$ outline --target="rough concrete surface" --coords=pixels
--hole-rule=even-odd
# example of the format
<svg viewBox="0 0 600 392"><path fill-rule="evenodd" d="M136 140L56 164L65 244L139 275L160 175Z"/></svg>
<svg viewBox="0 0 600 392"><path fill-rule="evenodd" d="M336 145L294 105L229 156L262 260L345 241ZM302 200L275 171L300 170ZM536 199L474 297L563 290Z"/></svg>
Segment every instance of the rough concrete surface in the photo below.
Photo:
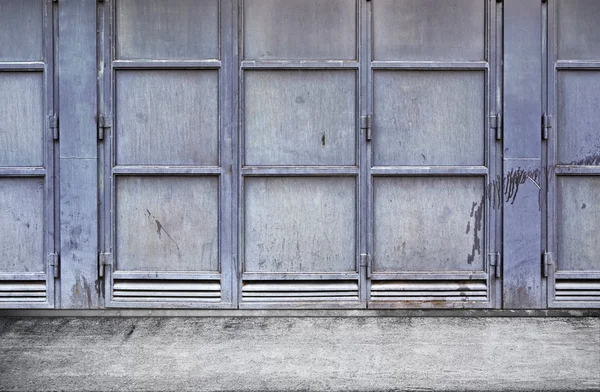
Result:
<svg viewBox="0 0 600 392"><path fill-rule="evenodd" d="M600 318L485 318L349 317L297 318L292 317L122 318L7 318L0 318L0 390L194 390L285 391L466 390L600 390Z"/></svg>

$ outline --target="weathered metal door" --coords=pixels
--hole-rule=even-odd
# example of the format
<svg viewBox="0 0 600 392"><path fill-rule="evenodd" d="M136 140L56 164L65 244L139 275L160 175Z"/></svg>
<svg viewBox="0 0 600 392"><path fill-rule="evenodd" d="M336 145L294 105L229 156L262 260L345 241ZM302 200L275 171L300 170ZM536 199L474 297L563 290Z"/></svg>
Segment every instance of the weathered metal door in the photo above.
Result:
<svg viewBox="0 0 600 392"><path fill-rule="evenodd" d="M241 260L240 307L321 307L360 306L359 260L361 209L360 153L364 144L358 139L359 129L360 91L359 15L366 2L354 0L308 1L284 0L246 0L241 2L240 103L241 112L239 193L240 197L239 253Z"/></svg>
<svg viewBox="0 0 600 392"><path fill-rule="evenodd" d="M208 0L204 1L119 0L102 7L101 25L106 32L103 37L104 84L98 132L104 147L105 191L104 220L104 237L101 264L106 273L107 307L191 307L232 306L231 220L231 175L232 81L226 65L232 63L231 1Z"/></svg>
<svg viewBox="0 0 600 392"><path fill-rule="evenodd" d="M0 1L0 36L3 40L0 49L0 307L52 307L54 303L54 279L58 272L58 258L56 254L54 208L54 139L58 138L57 121L54 117L53 74L53 4L50 0Z"/></svg>
<svg viewBox="0 0 600 392"><path fill-rule="evenodd" d="M600 27L600 2L592 0L562 1L549 1L548 10L548 95L544 134L547 139L547 160L549 188L547 230L547 252L544 256L544 275L548 277L548 306L553 307L599 307L600 300L600 134L598 125L600 121Z"/></svg>
<svg viewBox="0 0 600 392"><path fill-rule="evenodd" d="M372 141L369 145L369 248L370 262L369 307L491 307L495 298L494 282L499 261L496 251L499 247L497 221L501 200L501 184L497 181L499 149L496 132L500 118L493 115L499 104L498 64L501 5L495 2L463 0L440 1L372 0L370 19L372 35L370 40L369 111L372 115ZM488 114L492 120L488 125Z"/></svg>

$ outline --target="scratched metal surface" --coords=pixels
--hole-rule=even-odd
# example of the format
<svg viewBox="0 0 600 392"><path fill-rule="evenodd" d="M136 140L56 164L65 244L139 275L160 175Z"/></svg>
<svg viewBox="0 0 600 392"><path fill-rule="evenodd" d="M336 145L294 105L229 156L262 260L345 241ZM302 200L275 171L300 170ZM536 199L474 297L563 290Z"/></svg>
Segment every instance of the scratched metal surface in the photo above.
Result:
<svg viewBox="0 0 600 392"><path fill-rule="evenodd" d="M44 217L44 180L37 178L0 178L0 234L0 251L3 256L0 259L0 272L45 272L44 237L45 226Z"/></svg>
<svg viewBox="0 0 600 392"><path fill-rule="evenodd" d="M376 178L374 186L375 225L374 244L374 272L396 271L401 272L418 271L425 272L458 271L485 271L485 253L486 245L484 240L486 227L485 216L484 182L482 178L445 178L441 177L411 178L402 177L394 178Z"/></svg>
<svg viewBox="0 0 600 392"><path fill-rule="evenodd" d="M116 41L115 50L116 57L120 59L167 59L180 60L215 59L219 58L219 25L218 20L219 0L205 0L200 2L193 0L117 0L116 5L115 22L118 37Z"/></svg>
<svg viewBox="0 0 600 392"><path fill-rule="evenodd" d="M116 163L120 165L210 165L217 166L219 162L219 152L218 71L162 70L138 71L129 70L116 72L115 79L115 117Z"/></svg>
<svg viewBox="0 0 600 392"><path fill-rule="evenodd" d="M445 165L485 165L485 72L443 71L438 72L430 71L377 71L374 76L374 138L373 143L374 165L440 166Z"/></svg>
<svg viewBox="0 0 600 392"><path fill-rule="evenodd" d="M44 166L44 132L45 128L44 113L44 92L43 88L44 76L42 72L0 72L0 79L0 118L4 119L0 124L0 166Z"/></svg>
<svg viewBox="0 0 600 392"><path fill-rule="evenodd" d="M357 0L330 0L325 2L318 0L306 0L302 1L288 0L267 0L253 1L243 1L244 59L255 60L352 60L357 58L356 41L356 16Z"/></svg>
<svg viewBox="0 0 600 392"><path fill-rule="evenodd" d="M177 305L158 299L186 279L211 288L212 307L238 308L244 284L294 288L293 280L311 281L310 287L352 286L353 308L374 307L372 293L384 287L406 288L425 281L411 301L389 300L384 307L456 307L445 298L430 300L431 289L466 287L458 282L474 279L480 307L516 309L600 307L600 271L596 244L600 137L596 129L600 92L599 2L592 0L505 1L311 0L208 0L0 1L0 184L2 249L10 249L0 263L0 280L46 279L47 306L88 309L116 305L111 299L115 275L121 284L164 284L164 291L140 307L170 308ZM61 253L57 280L47 275L51 252ZM275 307L305 308L338 306L308 301ZM59 112L56 142L46 116ZM326 291L316 289L305 297L321 299ZM553 119L542 133L542 113ZM204 307L204 303L188 302L183 308ZM266 309L274 304L242 304ZM497 113L495 130L488 115ZM467 297L460 289L447 295ZM107 263L99 267L99 251Z"/></svg>
<svg viewBox="0 0 600 392"><path fill-rule="evenodd" d="M458 0L444 1L428 0L416 2L409 0L379 0L373 3L373 17L374 21L373 40L374 60L396 60L400 59L412 61L459 60L485 60L485 30L486 22L485 13L486 1Z"/></svg>
<svg viewBox="0 0 600 392"><path fill-rule="evenodd" d="M23 0L21 1L4 1L0 2L0 37L2 37L2 45L0 45L0 61L39 61L44 58L43 31L44 0Z"/></svg>

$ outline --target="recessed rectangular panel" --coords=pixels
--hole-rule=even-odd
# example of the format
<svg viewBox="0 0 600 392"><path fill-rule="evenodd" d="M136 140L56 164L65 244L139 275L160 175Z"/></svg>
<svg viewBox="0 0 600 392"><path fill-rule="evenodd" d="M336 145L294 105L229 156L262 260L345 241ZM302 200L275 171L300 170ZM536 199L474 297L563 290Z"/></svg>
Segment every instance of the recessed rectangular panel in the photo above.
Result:
<svg viewBox="0 0 600 392"><path fill-rule="evenodd" d="M44 158L43 143L44 119L43 96L43 72L0 72L0 166L43 166Z"/></svg>
<svg viewBox="0 0 600 392"><path fill-rule="evenodd" d="M483 178L469 177L380 177L374 179L374 272L438 271L483 271L486 250L484 241L486 226L486 220Z"/></svg>
<svg viewBox="0 0 600 392"><path fill-rule="evenodd" d="M582 60L600 60L600 2L596 0L557 0L557 29L558 59Z"/></svg>
<svg viewBox="0 0 600 392"><path fill-rule="evenodd" d="M0 36L2 39L0 46L0 61L25 61L42 60L43 56L43 2L40 0L2 0L0 3Z"/></svg>
<svg viewBox="0 0 600 392"><path fill-rule="evenodd" d="M247 71L245 75L245 165L351 165L355 164L356 146L355 140L356 130L356 73L352 71Z"/></svg>
<svg viewBox="0 0 600 392"><path fill-rule="evenodd" d="M558 160L559 164L582 165L600 165L600 76L600 71L559 71L558 76L558 91L557 95L558 111Z"/></svg>
<svg viewBox="0 0 600 392"><path fill-rule="evenodd" d="M219 55L219 0L117 0L116 5L116 58L121 59L149 59L158 60L163 59L180 60L203 59L217 59Z"/></svg>
<svg viewBox="0 0 600 392"><path fill-rule="evenodd" d="M558 270L565 271L600 271L600 177L559 176L557 180L557 235L558 251L557 258Z"/></svg>
<svg viewBox="0 0 600 392"><path fill-rule="evenodd" d="M345 60L356 59L356 18L357 5L355 0L244 0L244 58L254 60Z"/></svg>
<svg viewBox="0 0 600 392"><path fill-rule="evenodd" d="M40 178L0 178L0 272L44 272L44 181Z"/></svg>
<svg viewBox="0 0 600 392"><path fill-rule="evenodd" d="M116 76L116 117L117 163L121 165L218 165L219 123L218 103L219 99L218 71L164 70L151 70L147 71L117 71Z"/></svg>
<svg viewBox="0 0 600 392"><path fill-rule="evenodd" d="M373 47L375 60L415 61L436 60L483 60L485 44L485 1L481 0L377 0L372 2L373 6Z"/></svg>
<svg viewBox="0 0 600 392"><path fill-rule="evenodd" d="M355 179L348 177L337 178L315 177L287 177L251 178L245 178L245 257L244 272L350 272L356 269L355 239L356 221L356 192Z"/></svg>
<svg viewBox="0 0 600 392"><path fill-rule="evenodd" d="M116 188L116 255L117 269L121 271L217 271L219 263L218 204L218 177L180 177L148 176L146 177L117 177Z"/></svg>
<svg viewBox="0 0 600 392"><path fill-rule="evenodd" d="M485 124L484 120L485 96L485 72L475 71L375 71L374 76L374 89L373 148L375 165L482 165L484 161Z"/></svg>

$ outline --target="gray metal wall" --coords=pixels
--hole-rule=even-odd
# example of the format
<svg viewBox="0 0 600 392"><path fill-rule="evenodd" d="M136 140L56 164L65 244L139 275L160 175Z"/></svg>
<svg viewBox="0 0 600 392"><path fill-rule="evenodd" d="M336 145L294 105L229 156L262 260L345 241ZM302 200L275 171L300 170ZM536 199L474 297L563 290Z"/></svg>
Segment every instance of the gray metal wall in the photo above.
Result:
<svg viewBox="0 0 600 392"><path fill-rule="evenodd" d="M0 163L0 308L113 308L494 308L498 309L589 308L600 307L600 180L600 113L600 2L589 0L301 0L5 0L0 2Z"/></svg>

